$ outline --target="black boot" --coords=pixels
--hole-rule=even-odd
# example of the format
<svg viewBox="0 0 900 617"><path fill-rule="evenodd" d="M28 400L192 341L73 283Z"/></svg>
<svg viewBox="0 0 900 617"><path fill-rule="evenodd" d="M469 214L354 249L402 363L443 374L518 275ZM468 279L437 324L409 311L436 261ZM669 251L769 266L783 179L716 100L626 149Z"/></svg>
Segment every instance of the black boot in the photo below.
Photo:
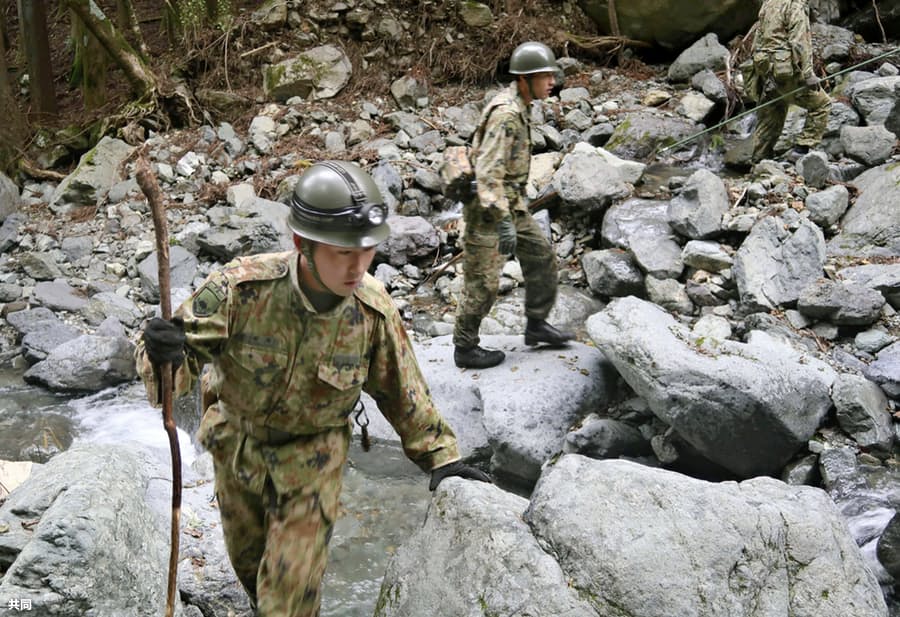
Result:
<svg viewBox="0 0 900 617"><path fill-rule="evenodd" d="M477 346L467 349L456 347L454 353L454 361L457 367L464 368L468 368L481 369L493 367L503 362L505 358L505 353L499 350L487 350L479 346Z"/></svg>
<svg viewBox="0 0 900 617"><path fill-rule="evenodd" d="M563 346L575 337L572 333L559 330L544 320L528 318L525 333L525 341L526 345L533 346L541 343L545 343L551 346Z"/></svg>

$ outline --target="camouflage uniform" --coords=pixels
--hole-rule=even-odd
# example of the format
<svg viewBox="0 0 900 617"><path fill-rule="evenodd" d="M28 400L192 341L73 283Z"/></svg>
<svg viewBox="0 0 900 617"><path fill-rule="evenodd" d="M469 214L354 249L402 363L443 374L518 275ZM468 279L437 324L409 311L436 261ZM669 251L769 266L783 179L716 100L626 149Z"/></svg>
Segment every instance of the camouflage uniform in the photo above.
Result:
<svg viewBox="0 0 900 617"><path fill-rule="evenodd" d="M761 103L781 96L803 85L805 80L814 76L807 0L765 0L760 10L757 31L754 38L753 61L755 72L764 82ZM804 88L797 94L759 109L757 113L757 125L753 139L753 160L758 161L771 155L782 130L787 115L789 104L793 103L807 110L804 128L796 143L801 146L814 147L820 142L827 125L831 99L819 86ZM780 61L789 64L789 75L776 80L776 64Z"/></svg>
<svg viewBox="0 0 900 617"><path fill-rule="evenodd" d="M205 363L213 364L201 381L205 409L198 438L213 455L217 493L228 553L237 575L263 617L312 617L318 614L320 586L327 559L327 546L337 514L343 473L351 434L350 415L362 389L371 395L401 437L406 455L425 471L460 459L455 436L433 404L395 306L381 284L368 274L355 292L330 311L317 313L298 285L298 253L292 252L241 258L214 273L175 313L184 319L187 347L186 359L175 375L175 396L190 392ZM137 365L152 404L158 404L158 382L141 341L136 352Z"/></svg>
<svg viewBox="0 0 900 617"><path fill-rule="evenodd" d="M520 262L525 280L525 312L527 317L544 320L555 303L557 284L556 264L550 243L529 212L525 194L531 156L529 109L514 83L510 87L495 96L482 113L480 125L484 127L475 136L472 150L478 197L464 205L464 286L457 313L454 331L454 344L460 348L471 348L479 343L478 331L483 318L487 315L497 298L500 271L504 258L499 254L497 224L508 214L513 215L517 239L516 256Z"/></svg>

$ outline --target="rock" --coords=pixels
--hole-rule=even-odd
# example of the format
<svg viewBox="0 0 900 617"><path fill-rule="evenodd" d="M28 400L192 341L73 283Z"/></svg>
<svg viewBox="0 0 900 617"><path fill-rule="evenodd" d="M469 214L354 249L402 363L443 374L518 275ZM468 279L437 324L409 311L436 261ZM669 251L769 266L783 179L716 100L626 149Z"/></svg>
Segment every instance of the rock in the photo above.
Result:
<svg viewBox="0 0 900 617"><path fill-rule="evenodd" d="M669 222L672 228L688 238L696 240L708 238L722 231L722 217L729 211L730 203L726 188L720 177L706 169L700 169L691 175L681 192L671 201L667 211Z"/></svg>
<svg viewBox="0 0 900 617"><path fill-rule="evenodd" d="M852 183L859 192L855 201L843 218L841 232L829 241L828 248L829 254L863 256L880 255L895 256L900 254L900 209L891 204L900 203L900 165L885 164L867 171L856 178Z"/></svg>
<svg viewBox="0 0 900 617"><path fill-rule="evenodd" d="M268 96L277 101L284 101L295 96L315 100L331 98L338 94L349 81L352 70L352 64L344 52L330 44L310 49L293 58L282 61L268 68L264 74L264 88Z"/></svg>
<svg viewBox="0 0 900 617"><path fill-rule="evenodd" d="M659 45L664 48L678 50L690 45L700 33L718 32L725 41L733 35L746 32L756 19L758 8L755 4L731 0L718 1L704 0L699 3L686 4L680 0L669 0L647 3L616 3L616 20L618 24L618 33L610 27L609 2L605 0L591 0L584 4L585 11L599 27L603 34L615 34Z"/></svg>
<svg viewBox="0 0 900 617"><path fill-rule="evenodd" d="M8 526L9 533L0 533L0 554L7 556L1 566L5 573L0 583L0 598L31 598L40 613L62 617L79 617L89 613L98 617L120 617L124 606L133 617L156 617L164 612L166 593L165 587L168 558L168 527L160 514L148 507L146 496L152 480L148 470L150 466L133 447L91 444L87 446L74 446L33 471L29 479L0 506L0 521ZM180 602L176 594L177 614L181 614Z"/></svg>
<svg viewBox="0 0 900 617"><path fill-rule="evenodd" d="M709 341L696 338L660 308L648 302L630 297L615 299L602 311L590 317L587 324L589 335L636 394L646 400L656 416L672 427L707 459L742 477L771 473L781 468L814 433L831 407L829 392L835 373L823 364L769 338L758 336L746 344L732 341Z"/></svg>
<svg viewBox="0 0 900 617"><path fill-rule="evenodd" d="M0 225L11 215L18 211L20 203L20 197L19 190L13 181L4 174L0 173Z"/></svg>
<svg viewBox="0 0 900 617"><path fill-rule="evenodd" d="M671 117L648 111L637 111L625 114L605 146L607 150L620 157L633 160L645 160L658 149L671 145L696 133L698 129L694 122L684 119Z"/></svg>
<svg viewBox="0 0 900 617"><path fill-rule="evenodd" d="M844 185L835 185L809 195L805 201L805 205L810 214L810 219L820 227L827 228L837 223L846 211L849 205L849 191Z"/></svg>
<svg viewBox="0 0 900 617"><path fill-rule="evenodd" d="M683 82L690 81L693 76L703 70L717 71L724 68L729 54L728 49L719 43L718 37L714 32L710 32L679 55L672 63L669 68L667 78L673 82Z"/></svg>
<svg viewBox="0 0 900 617"><path fill-rule="evenodd" d="M888 615L876 578L868 570L836 507L823 491L808 487L791 487L770 478L757 478L738 483L711 483L621 460L594 461L578 455L565 455L544 470L524 517L548 554L557 556L573 587L589 598L597 614L626 614L653 617L696 614L739 615L749 603L772 615L808 613L836 617ZM794 576L796 563L804 563L804 576ZM666 575L660 572L659 563L667 562ZM828 580L827 593L822 592L822 582Z"/></svg>
<svg viewBox="0 0 900 617"><path fill-rule="evenodd" d="M895 342L879 351L875 360L865 368L864 373L871 380L879 384L886 394L893 399L900 400L900 342Z"/></svg>
<svg viewBox="0 0 900 617"><path fill-rule="evenodd" d="M522 518L528 500L487 484L448 478L439 486L422 528L398 549L387 568L374 615L378 617L420 617L424 615L516 614L525 605L533 617L593 617L597 614L576 591L567 587L566 575L550 554L543 550Z"/></svg>
<svg viewBox="0 0 900 617"><path fill-rule="evenodd" d="M897 142L897 136L882 125L861 127L846 126L841 129L840 138L842 147L847 155L869 167L875 166L885 162L890 156Z"/></svg>
<svg viewBox="0 0 900 617"><path fill-rule="evenodd" d="M28 369L23 377L27 383L41 385L54 390L69 392L88 392L97 391L133 380L137 376L133 356L133 345L126 338L84 335L56 346L45 358Z"/></svg>
<svg viewBox="0 0 900 617"><path fill-rule="evenodd" d="M566 155L553 177L552 183L560 198L567 207L582 211L602 210L609 206L613 200L622 198L628 194L629 188L616 168L600 154L593 150L580 149Z"/></svg>
<svg viewBox="0 0 900 617"><path fill-rule="evenodd" d="M836 417L842 429L853 438L860 447L867 451L873 450L885 456L889 456L894 439L891 416L886 397L878 385L863 377L850 374L839 374L835 380L832 396L836 409Z"/></svg>
<svg viewBox="0 0 900 617"><path fill-rule="evenodd" d="M50 200L49 207L55 214L63 214L76 205L94 205L102 201L113 185L123 180L121 169L124 162L134 152L134 147L120 140L104 136L93 148L82 156L76 169L61 182L54 192Z"/></svg>
<svg viewBox="0 0 900 617"><path fill-rule="evenodd" d="M803 314L816 319L825 319L836 325L865 326L874 323L878 318L885 301L884 297L876 290L847 282L837 282L826 279L819 279L803 289L797 301L797 307Z"/></svg>
<svg viewBox="0 0 900 617"><path fill-rule="evenodd" d="M796 302L802 289L822 276L825 259L825 246L824 237L820 229L811 223L802 221L794 232L789 231L785 222L780 217L765 217L757 223L736 253L734 260L734 272L741 302L751 309L769 309Z"/></svg>
<svg viewBox="0 0 900 617"><path fill-rule="evenodd" d="M644 288L643 275L631 256L626 252L619 249L609 249L588 252L582 258L582 264L590 289L600 297L611 297L643 294Z"/></svg>

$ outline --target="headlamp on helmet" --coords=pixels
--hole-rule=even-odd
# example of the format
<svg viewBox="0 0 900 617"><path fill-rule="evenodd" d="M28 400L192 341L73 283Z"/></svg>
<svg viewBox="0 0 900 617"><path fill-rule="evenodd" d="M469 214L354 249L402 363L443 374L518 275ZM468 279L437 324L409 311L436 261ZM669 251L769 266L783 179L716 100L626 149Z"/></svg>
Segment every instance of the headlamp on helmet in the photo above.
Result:
<svg viewBox="0 0 900 617"><path fill-rule="evenodd" d="M292 230L301 237L343 247L369 248L387 238L390 229L386 223L387 211L381 193L370 176L358 166L352 163L340 161L324 161L313 165L302 175L295 188L289 203L291 211L288 221Z"/></svg>

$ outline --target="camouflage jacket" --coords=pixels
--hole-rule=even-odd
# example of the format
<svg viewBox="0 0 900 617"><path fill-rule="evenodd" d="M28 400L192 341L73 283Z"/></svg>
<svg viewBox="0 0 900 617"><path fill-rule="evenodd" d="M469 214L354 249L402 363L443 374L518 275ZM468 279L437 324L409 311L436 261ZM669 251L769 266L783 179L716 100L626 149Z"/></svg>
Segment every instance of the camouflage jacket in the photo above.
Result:
<svg viewBox="0 0 900 617"><path fill-rule="evenodd" d="M502 219L512 210L528 211L525 199L525 186L528 178L531 155L529 108L518 92L517 84L514 83L493 98L482 113L479 131L473 140L473 159L479 203L488 211L488 217L495 221Z"/></svg>
<svg viewBox="0 0 900 617"><path fill-rule="evenodd" d="M814 75L812 52L812 45L807 0L764 0L758 15L759 19L754 41L754 52L765 52L790 51L794 67L800 79L806 79Z"/></svg>
<svg viewBox="0 0 900 617"><path fill-rule="evenodd" d="M239 258L212 274L175 313L184 319L187 344L186 360L175 375L175 397L191 391L205 363L213 366L204 379L204 399L215 401L216 413L252 435L265 434L270 429L295 435L309 435L348 430L351 412L362 390L371 395L401 438L406 455L425 471L459 459L456 437L434 405L397 310L381 284L368 274L355 292L330 311L318 313L303 294L298 283L298 253L290 252ZM157 405L157 378L140 341L136 351L137 366L152 404Z"/></svg>

